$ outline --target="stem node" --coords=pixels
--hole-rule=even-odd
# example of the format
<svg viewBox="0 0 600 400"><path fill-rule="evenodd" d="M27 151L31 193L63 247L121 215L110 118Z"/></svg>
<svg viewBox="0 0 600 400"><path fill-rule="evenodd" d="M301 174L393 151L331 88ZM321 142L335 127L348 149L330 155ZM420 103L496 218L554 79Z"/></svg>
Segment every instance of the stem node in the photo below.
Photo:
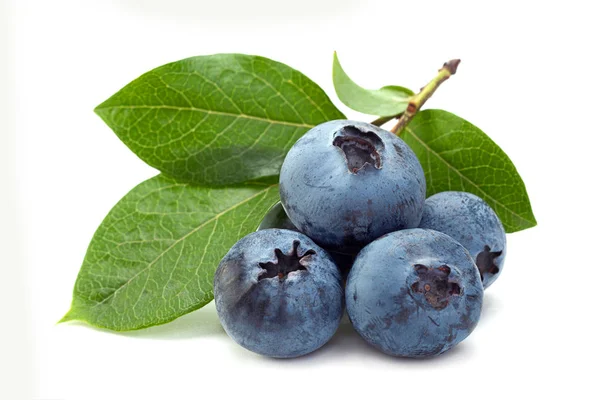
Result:
<svg viewBox="0 0 600 400"><path fill-rule="evenodd" d="M460 59L452 59L444 64L438 72L437 76L432 79L429 83L422 88L418 94L412 96L405 112L401 116L396 124L396 125L389 131L399 136L402 131L410 122L423 105L433 94L441 84L451 76L455 74L460 63Z"/></svg>

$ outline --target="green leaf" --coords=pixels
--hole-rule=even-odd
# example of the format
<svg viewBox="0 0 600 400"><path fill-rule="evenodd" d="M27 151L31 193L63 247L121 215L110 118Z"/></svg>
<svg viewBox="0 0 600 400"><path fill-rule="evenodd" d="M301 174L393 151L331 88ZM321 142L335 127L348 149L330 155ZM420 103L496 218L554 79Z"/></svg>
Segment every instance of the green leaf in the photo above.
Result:
<svg viewBox="0 0 600 400"><path fill-rule="evenodd" d="M181 181L212 185L222 185L241 182L278 174L285 155L294 142L310 128L325 121L344 118L321 89L303 74L283 64L262 57L237 54L220 54L188 58L156 68L130 83L94 110L129 148L148 164Z"/></svg>
<svg viewBox="0 0 600 400"><path fill-rule="evenodd" d="M342 68L336 53L334 51L333 72L333 81L336 92L340 100L348 107L356 111L371 115L386 116L394 116L404 112L408 104L410 98L414 93L408 89L398 86L385 86L378 90L370 90L362 88L352 81Z"/></svg>
<svg viewBox="0 0 600 400"><path fill-rule="evenodd" d="M129 193L113 208L97 230L90 244L75 285L71 309L61 321L81 320L95 326L119 331L132 330L165 323L201 307L212 300L213 275L221 259L238 239L255 230L265 213L278 199L278 184L251 183L241 184L234 187L208 188L177 182L163 175L159 175L140 184Z"/></svg>
<svg viewBox="0 0 600 400"><path fill-rule="evenodd" d="M390 91L396 93L400 95L405 95L409 97L414 95L414 92L410 89L401 86L393 85L389 85L381 88L380 91Z"/></svg>
<svg viewBox="0 0 600 400"><path fill-rule="evenodd" d="M487 135L478 128L460 117L442 110L425 110L418 113L402 133L402 137L415 152L421 163L425 172L428 196L444 191L467 191L479 196L493 208L502 222L507 232L514 232L535 226L536 222L524 183L510 159Z"/></svg>

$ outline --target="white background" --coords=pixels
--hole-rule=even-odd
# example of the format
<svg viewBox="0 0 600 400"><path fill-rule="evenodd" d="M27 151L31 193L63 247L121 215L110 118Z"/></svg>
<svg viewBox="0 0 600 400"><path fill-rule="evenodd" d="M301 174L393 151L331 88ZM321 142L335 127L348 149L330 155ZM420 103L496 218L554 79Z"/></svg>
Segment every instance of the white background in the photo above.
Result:
<svg viewBox="0 0 600 400"><path fill-rule="evenodd" d="M182 0L48 1L16 0L2 3L2 95L0 146L1 346L0 399L65 399L318 398L501 398L597 398L598 320L599 259L598 254L598 73L598 23L593 1L539 2L390 1L326 0L191 1ZM483 316L477 329L463 344L435 360L415 361L387 357L366 346L345 321L335 338L319 352L296 360L274 360L257 356L237 346L222 330L212 304L167 325L121 335L74 323L55 325L70 306L72 287L90 239L107 212L130 188L157 173L132 154L92 111L94 107L141 73L168 62L195 55L228 52L258 53L295 67L320 84L349 117L370 120L345 108L335 99L330 75L333 49L338 51L343 67L361 85L372 88L396 83L418 90L448 58L463 58L457 75L443 85L426 106L443 108L466 118L487 132L511 157L527 185L539 226L509 236L505 269L499 280L486 292Z"/></svg>

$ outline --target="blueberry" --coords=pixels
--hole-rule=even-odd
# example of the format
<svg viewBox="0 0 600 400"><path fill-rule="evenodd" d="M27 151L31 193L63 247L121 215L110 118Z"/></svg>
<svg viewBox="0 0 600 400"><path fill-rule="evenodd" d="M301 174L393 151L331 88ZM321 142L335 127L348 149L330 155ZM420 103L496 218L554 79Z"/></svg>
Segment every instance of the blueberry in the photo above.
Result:
<svg viewBox="0 0 600 400"><path fill-rule="evenodd" d="M466 248L477 265L484 288L489 287L498 277L502 270L506 251L506 237L503 225L491 207L482 199L470 193L449 191L436 194L428 198L425 202L424 213L419 227L436 230L452 237Z"/></svg>
<svg viewBox="0 0 600 400"><path fill-rule="evenodd" d="M300 231L293 224L287 215L280 201L278 202L270 208L257 229L258 230L269 229L273 228L293 230L294 231ZM326 248L325 250L329 253L335 263L341 271L343 278L346 278L358 251L348 252L341 251L336 249Z"/></svg>
<svg viewBox="0 0 600 400"><path fill-rule="evenodd" d="M425 197L425 177L418 160L410 148L398 137L383 129L367 123L347 120L335 120L316 126L299 139L287 154L280 172L280 192L282 204L293 224L323 247L341 249L351 249L355 251L383 234L401 229L417 227L420 221Z"/></svg>
<svg viewBox="0 0 600 400"><path fill-rule="evenodd" d="M439 355L450 349L466 338L475 327L479 319L483 300L483 287L476 267L467 250L455 240L445 234L431 230L411 229L387 234L368 245L360 252L350 272L346 288L346 302L348 315L356 331L370 344L390 355L417 358Z"/></svg>
<svg viewBox="0 0 600 400"><path fill-rule="evenodd" d="M328 254L305 235L294 231L278 229L266 229L249 234L234 245L220 263L214 278L214 293L217 312L222 325L230 337L243 347L259 354L280 358L298 357L307 354L321 347L332 337L339 325L343 310L344 299L340 273Z"/></svg>

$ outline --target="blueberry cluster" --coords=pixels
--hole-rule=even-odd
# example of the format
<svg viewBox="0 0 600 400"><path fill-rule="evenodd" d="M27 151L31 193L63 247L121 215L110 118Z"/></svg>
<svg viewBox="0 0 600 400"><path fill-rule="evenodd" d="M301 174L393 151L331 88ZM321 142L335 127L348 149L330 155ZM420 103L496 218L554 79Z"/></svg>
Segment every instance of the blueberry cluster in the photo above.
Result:
<svg viewBox="0 0 600 400"><path fill-rule="evenodd" d="M258 229L235 244L220 263L214 278L214 295L219 318L228 335L242 346L259 354L281 358L305 355L323 346L336 332L345 307L353 327L369 343L389 355L418 358L439 355L455 346L472 332L480 317L484 290L495 281L502 269L505 255L506 238L502 224L492 209L480 197L464 192L442 192L425 199L426 185L423 169L414 153L400 138L377 126L357 121L337 120L324 123L312 129L296 142L285 158L280 175L280 201L268 212Z"/></svg>

